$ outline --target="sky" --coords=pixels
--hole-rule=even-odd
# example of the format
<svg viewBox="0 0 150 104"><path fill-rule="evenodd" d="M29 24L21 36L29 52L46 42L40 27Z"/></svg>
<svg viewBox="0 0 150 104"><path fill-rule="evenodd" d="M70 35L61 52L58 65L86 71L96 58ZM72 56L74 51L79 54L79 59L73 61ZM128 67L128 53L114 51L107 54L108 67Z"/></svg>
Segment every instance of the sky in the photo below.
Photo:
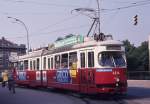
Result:
<svg viewBox="0 0 150 104"><path fill-rule="evenodd" d="M97 9L97 5L96 0L0 0L0 37L4 37L9 40L15 43L20 44L27 44L27 34L24 26L20 22L16 21L10 17L16 18L22 21L26 26L28 30L29 34L29 38L30 48L36 48L46 46L50 43L53 43L58 37L62 37L69 34L84 35L85 37L93 21L89 17L75 11L74 9L79 8L90 8ZM150 19L149 21L150 15L150 0L99 0L100 4L100 12L101 28L101 32L113 35L115 40L124 40L128 39L130 42L136 46L139 46L143 41L147 41L150 34ZM134 16L138 14L138 23L135 27L134 22Z"/></svg>

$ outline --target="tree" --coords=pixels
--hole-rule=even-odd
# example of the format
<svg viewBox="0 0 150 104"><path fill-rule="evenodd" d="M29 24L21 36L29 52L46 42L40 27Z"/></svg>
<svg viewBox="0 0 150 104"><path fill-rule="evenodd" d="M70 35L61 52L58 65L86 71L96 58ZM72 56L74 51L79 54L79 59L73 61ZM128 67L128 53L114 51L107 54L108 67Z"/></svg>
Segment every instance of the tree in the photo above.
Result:
<svg viewBox="0 0 150 104"><path fill-rule="evenodd" d="M133 54L134 50L135 52L136 47L132 44L128 41L130 40L126 40L124 41L123 42L125 47L125 51L127 60L127 65L128 71L132 71L136 68L137 64L137 61L134 60L137 60L135 56Z"/></svg>
<svg viewBox="0 0 150 104"><path fill-rule="evenodd" d="M147 71L148 69L149 60L148 51L149 53L148 48L148 42L146 41L141 43L141 46L137 47L136 47L132 44L128 41L130 40L127 40L123 41L125 48L126 55L127 59L127 65L128 71Z"/></svg>
<svg viewBox="0 0 150 104"><path fill-rule="evenodd" d="M139 70L144 69L144 71L147 71L148 70L149 60L149 54L148 45L148 41L145 41L141 43L141 46L137 47L137 49L139 52L139 57L140 63L138 68Z"/></svg>

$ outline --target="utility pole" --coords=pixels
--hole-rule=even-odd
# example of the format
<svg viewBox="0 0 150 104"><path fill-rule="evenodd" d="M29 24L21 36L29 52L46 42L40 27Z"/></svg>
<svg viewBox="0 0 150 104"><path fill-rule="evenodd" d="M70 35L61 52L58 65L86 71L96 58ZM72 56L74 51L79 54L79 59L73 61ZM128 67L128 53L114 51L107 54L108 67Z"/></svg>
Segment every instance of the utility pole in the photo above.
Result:
<svg viewBox="0 0 150 104"><path fill-rule="evenodd" d="M98 17L97 15L99 27L98 29L99 31L99 35L101 31L100 24L100 5L99 0L95 0L97 1L98 13Z"/></svg>

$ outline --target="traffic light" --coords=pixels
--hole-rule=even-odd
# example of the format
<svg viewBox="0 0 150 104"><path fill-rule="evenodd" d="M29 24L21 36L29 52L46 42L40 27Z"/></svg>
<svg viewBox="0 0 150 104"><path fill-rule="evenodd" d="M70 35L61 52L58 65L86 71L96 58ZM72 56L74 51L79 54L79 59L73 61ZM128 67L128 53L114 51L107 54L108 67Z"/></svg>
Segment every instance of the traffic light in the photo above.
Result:
<svg viewBox="0 0 150 104"><path fill-rule="evenodd" d="M134 18L134 25L137 25L138 21L138 15L135 15Z"/></svg>

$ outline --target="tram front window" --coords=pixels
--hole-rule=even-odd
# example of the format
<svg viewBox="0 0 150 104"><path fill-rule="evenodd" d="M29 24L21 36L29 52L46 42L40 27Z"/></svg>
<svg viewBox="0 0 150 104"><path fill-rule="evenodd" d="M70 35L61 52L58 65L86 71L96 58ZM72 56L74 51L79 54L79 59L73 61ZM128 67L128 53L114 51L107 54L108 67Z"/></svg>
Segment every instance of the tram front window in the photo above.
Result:
<svg viewBox="0 0 150 104"><path fill-rule="evenodd" d="M98 61L101 66L116 67L122 67L126 65L125 62L125 60L122 53L120 52L102 52L100 53L99 54Z"/></svg>
<svg viewBox="0 0 150 104"><path fill-rule="evenodd" d="M114 53L113 56L114 62L116 66L116 67L120 67L125 66L125 61L122 54L120 53L116 54L118 53Z"/></svg>

